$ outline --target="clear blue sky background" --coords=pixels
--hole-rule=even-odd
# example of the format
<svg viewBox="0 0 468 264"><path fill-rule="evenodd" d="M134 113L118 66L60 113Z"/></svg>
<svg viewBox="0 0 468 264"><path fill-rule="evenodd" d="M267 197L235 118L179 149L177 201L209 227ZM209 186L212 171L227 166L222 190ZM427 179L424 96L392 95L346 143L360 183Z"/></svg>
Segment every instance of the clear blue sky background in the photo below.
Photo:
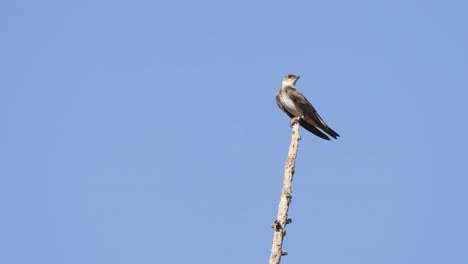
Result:
<svg viewBox="0 0 468 264"><path fill-rule="evenodd" d="M338 141L324 141L302 130L290 215L292 220L283 248L290 253L281 263L430 264L435 263L468 264L468 47L467 1L69 1L7 1L0 2L0 69L2 73L0 80L0 176L0 264L161 263L266 263L270 253L273 221L276 215L290 135L289 118L277 108L274 97L285 73L302 75L297 87L308 97L328 124L343 136Z"/></svg>

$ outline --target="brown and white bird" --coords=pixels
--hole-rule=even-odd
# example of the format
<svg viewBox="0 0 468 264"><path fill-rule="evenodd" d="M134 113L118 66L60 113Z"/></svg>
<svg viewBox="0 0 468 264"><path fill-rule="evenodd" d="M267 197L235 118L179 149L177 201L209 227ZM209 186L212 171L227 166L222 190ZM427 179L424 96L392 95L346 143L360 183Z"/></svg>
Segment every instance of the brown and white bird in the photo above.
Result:
<svg viewBox="0 0 468 264"><path fill-rule="evenodd" d="M298 117L300 118L299 122L301 126L310 132L319 137L326 140L331 140L326 134L327 134L335 139L340 136L325 123L315 109L302 93L299 92L295 87L295 85L300 76L289 74L284 77L282 83L280 90L276 96L276 100L279 107L283 111L291 118Z"/></svg>

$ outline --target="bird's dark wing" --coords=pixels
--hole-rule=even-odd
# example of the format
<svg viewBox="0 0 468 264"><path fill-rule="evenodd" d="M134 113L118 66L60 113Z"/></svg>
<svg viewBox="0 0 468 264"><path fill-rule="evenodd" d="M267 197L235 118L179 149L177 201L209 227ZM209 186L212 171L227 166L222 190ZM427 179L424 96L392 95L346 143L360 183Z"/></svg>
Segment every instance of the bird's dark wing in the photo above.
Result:
<svg viewBox="0 0 468 264"><path fill-rule="evenodd" d="M311 133L321 138L326 140L330 140L330 138L325 134L314 126L310 124L305 120L304 120L301 118L299 122L300 125ZM294 118L294 116L285 109L279 97L279 93L277 93L276 96L276 101L279 108L284 112L291 118Z"/></svg>
<svg viewBox="0 0 468 264"><path fill-rule="evenodd" d="M320 116L315 109L302 93L292 87L288 87L287 91L290 97L299 107L305 111L304 117L306 121L316 126L324 131L335 139L340 136L326 124Z"/></svg>

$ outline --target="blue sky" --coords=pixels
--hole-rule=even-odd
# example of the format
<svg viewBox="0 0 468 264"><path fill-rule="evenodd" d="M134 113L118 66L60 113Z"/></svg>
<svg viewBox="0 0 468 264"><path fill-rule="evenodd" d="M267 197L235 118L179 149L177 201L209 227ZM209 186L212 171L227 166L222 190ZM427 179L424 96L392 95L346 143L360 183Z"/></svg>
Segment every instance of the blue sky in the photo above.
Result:
<svg viewBox="0 0 468 264"><path fill-rule="evenodd" d="M296 87L308 97L328 124L342 136L338 141L323 141L303 129L295 175L289 225L284 247L289 254L281 263L351 263L361 264L468 263L467 159L468 139L468 42L467 1L134 1L3 1L0 5L0 72L1 161L0 172L0 263L22 264L143 263L267 263L273 234L271 226L276 216L290 134L289 118L276 107L275 96L285 73L302 75Z"/></svg>

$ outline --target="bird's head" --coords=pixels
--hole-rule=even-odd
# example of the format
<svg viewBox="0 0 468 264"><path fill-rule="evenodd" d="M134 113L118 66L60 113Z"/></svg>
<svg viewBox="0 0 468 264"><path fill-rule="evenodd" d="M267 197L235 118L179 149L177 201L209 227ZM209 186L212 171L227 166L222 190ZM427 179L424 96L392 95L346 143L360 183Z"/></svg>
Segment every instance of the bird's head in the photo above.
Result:
<svg viewBox="0 0 468 264"><path fill-rule="evenodd" d="M290 85L294 86L299 78L301 77L299 76L297 76L293 74L289 74L285 76L284 76L282 84L283 86Z"/></svg>

